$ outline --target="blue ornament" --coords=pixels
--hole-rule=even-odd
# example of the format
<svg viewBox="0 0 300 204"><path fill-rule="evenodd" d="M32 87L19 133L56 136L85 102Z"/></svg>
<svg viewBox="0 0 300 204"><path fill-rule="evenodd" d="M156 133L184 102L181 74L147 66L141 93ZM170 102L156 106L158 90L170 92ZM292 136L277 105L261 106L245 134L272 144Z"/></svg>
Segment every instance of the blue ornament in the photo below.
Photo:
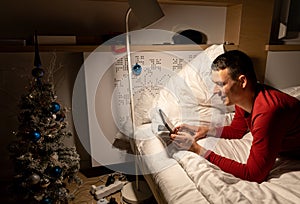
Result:
<svg viewBox="0 0 300 204"><path fill-rule="evenodd" d="M47 197L45 199L44 197L41 201L42 204L52 204L52 199L51 199Z"/></svg>
<svg viewBox="0 0 300 204"><path fill-rule="evenodd" d="M38 68L34 68L32 71L32 75L36 78L40 78L44 76L44 70L40 68L36 67Z"/></svg>
<svg viewBox="0 0 300 204"><path fill-rule="evenodd" d="M132 70L135 76L136 74L137 76L141 74L142 70L142 67L138 64L137 63L133 66Z"/></svg>
<svg viewBox="0 0 300 204"><path fill-rule="evenodd" d="M60 109L60 105L58 103L54 102L52 102L51 105L51 112L53 113L57 113Z"/></svg>
<svg viewBox="0 0 300 204"><path fill-rule="evenodd" d="M36 131L34 131L30 133L31 138L34 142L38 141L41 137L41 136L40 132Z"/></svg>
<svg viewBox="0 0 300 204"><path fill-rule="evenodd" d="M53 167L52 171L52 175L55 177L59 177L61 175L62 171L62 169L58 166L54 166L56 167Z"/></svg>

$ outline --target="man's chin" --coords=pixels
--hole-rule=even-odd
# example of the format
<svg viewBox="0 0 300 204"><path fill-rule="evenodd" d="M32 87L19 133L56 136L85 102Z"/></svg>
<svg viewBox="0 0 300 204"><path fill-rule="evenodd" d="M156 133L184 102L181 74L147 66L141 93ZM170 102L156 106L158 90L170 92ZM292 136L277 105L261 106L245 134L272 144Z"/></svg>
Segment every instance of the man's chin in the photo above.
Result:
<svg viewBox="0 0 300 204"><path fill-rule="evenodd" d="M225 106L230 106L234 104L229 101L225 99L224 98L223 103Z"/></svg>

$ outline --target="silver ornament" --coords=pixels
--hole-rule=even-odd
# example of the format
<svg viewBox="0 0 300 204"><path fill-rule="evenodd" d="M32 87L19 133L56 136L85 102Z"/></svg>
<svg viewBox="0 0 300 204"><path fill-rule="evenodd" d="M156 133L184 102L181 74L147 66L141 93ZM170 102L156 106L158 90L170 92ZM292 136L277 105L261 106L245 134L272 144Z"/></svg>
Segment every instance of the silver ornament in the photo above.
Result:
<svg viewBox="0 0 300 204"><path fill-rule="evenodd" d="M37 174L33 174L29 177L31 184L35 185L35 184L39 183L40 179L40 176Z"/></svg>

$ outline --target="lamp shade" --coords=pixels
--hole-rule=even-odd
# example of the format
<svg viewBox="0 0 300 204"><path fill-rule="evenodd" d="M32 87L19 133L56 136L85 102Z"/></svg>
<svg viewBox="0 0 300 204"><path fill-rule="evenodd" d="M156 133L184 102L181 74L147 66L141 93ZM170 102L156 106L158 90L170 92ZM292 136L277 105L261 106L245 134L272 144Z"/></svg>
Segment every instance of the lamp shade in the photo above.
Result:
<svg viewBox="0 0 300 204"><path fill-rule="evenodd" d="M157 1L158 0L128 0L129 5L132 10L132 11L137 18L139 22L142 27L145 27L155 22L164 16L164 14L159 5Z"/></svg>

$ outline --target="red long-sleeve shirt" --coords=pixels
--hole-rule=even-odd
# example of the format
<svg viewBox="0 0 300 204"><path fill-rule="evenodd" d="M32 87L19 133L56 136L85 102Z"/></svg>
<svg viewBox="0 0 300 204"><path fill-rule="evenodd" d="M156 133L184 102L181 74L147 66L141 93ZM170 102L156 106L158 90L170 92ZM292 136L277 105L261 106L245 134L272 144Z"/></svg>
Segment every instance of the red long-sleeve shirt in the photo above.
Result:
<svg viewBox="0 0 300 204"><path fill-rule="evenodd" d="M253 136L252 146L246 164L241 163L221 156L211 152L206 156L207 159L218 166L224 171L232 174L242 179L252 181L261 182L265 180L275 162L276 158L279 154L289 154L293 156L300 155L300 101L295 98L270 87L262 85L259 85L258 92L256 96L252 111L250 114L236 106L235 116L230 126L223 127L223 130L219 129L218 131L222 131L221 136L222 138L233 139L241 139L249 130Z"/></svg>

